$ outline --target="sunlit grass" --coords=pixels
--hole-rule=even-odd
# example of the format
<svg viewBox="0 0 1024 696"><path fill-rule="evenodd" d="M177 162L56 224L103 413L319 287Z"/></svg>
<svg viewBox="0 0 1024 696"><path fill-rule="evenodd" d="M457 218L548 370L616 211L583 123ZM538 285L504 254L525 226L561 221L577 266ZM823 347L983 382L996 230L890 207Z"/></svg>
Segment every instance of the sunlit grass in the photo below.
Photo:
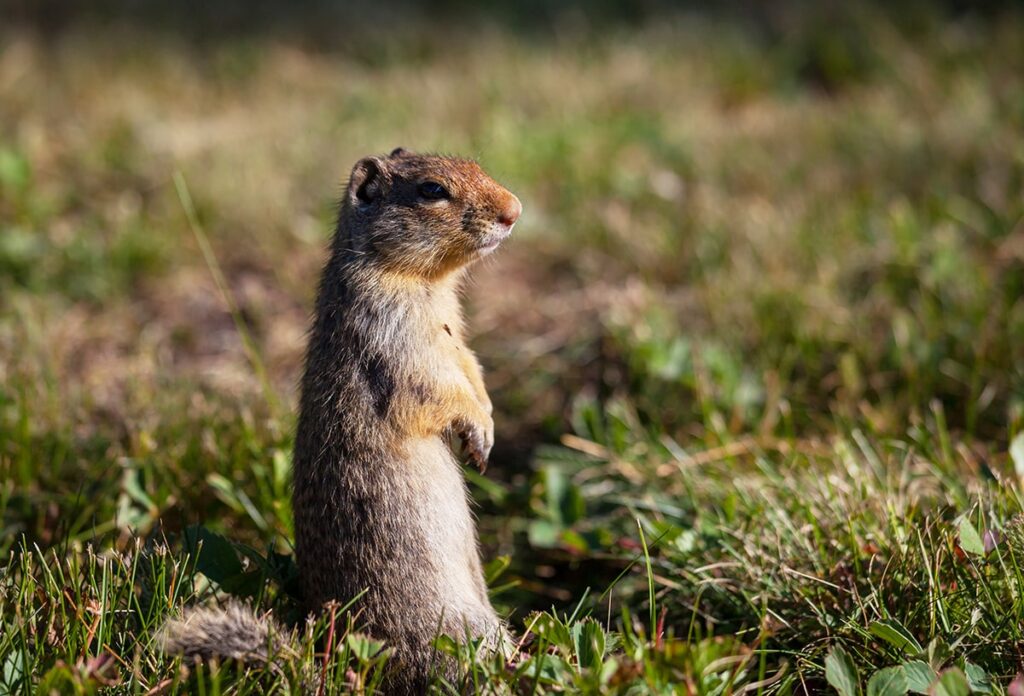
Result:
<svg viewBox="0 0 1024 696"><path fill-rule="evenodd" d="M864 10L830 33L810 18L777 35L694 14L628 29L512 33L491 27L440 34L415 25L375 52L358 40L321 51L271 36L192 46L164 35L73 29L50 42L10 30L0 36L0 550L9 560L0 579L0 684L16 692L285 693L309 688L372 689L388 656L344 611L307 625L297 611L288 481L295 393L309 308L340 185L356 158L401 146L474 155L526 205L517 233L495 260L476 269L467 289L469 323L496 407L498 444L486 479L469 471L495 603L523 638L522 655L480 659L473 644L441 643L466 664L465 684L438 684L438 691L547 692L820 693L846 678L868 694L963 677L977 693L1003 693L1023 660L1021 441L1016 470L1009 445L1024 429L1024 53L1024 23L1014 14L983 21L932 18L912 28ZM243 597L298 629L296 654L278 656L270 670L228 665L184 666L159 654L155 630L184 603L224 601Z"/></svg>

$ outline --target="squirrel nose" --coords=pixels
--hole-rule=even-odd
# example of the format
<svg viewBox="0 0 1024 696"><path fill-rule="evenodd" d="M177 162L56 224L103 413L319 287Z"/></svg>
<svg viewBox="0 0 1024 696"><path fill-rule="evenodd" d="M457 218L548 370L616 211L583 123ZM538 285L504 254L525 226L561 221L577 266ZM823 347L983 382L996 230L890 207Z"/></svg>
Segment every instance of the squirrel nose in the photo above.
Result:
<svg viewBox="0 0 1024 696"><path fill-rule="evenodd" d="M499 213L498 220L499 223L509 227L515 224L522 212L522 206L517 196L511 195L511 199L507 204L504 210Z"/></svg>

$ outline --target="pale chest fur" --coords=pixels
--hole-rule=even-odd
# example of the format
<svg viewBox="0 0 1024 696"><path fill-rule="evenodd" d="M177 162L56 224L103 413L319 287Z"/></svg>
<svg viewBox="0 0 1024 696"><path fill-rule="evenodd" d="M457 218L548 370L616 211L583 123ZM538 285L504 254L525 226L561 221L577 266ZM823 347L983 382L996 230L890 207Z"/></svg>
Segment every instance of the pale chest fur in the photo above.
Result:
<svg viewBox="0 0 1024 696"><path fill-rule="evenodd" d="M429 287L411 289L404 286L394 302L397 311L390 312L387 323L378 333L386 343L385 348L391 356L399 386L416 390L419 386L438 392L455 385L468 387L469 383L463 367L463 357L470 354L463 337L463 322L455 278Z"/></svg>
<svg viewBox="0 0 1024 696"><path fill-rule="evenodd" d="M476 625L493 623L493 617L482 581L475 526L461 465L451 453L445 433L450 423L437 420L427 437L410 433L398 444L401 458L406 462L402 484L410 487L411 498L418 501L417 509L408 513L414 515L440 583L444 585L449 608L461 615L445 617L459 627L464 622ZM398 390L405 393L405 413L411 420L430 412L431 401L445 398L450 391L473 392L464 367L463 354L469 351L463 339L463 325L456 287L453 283L434 287L403 307L401 323L392 328L391 335L407 347L395 365Z"/></svg>

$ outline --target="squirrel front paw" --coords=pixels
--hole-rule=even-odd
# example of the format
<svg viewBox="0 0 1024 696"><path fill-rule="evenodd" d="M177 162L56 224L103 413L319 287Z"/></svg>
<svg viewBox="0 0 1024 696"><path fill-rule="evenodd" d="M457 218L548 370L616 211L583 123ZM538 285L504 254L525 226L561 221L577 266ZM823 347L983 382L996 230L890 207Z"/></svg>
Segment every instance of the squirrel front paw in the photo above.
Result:
<svg viewBox="0 0 1024 696"><path fill-rule="evenodd" d="M493 420L488 417L485 424L462 422L456 423L455 430L463 444L463 451L478 468L481 473L485 473L489 456L494 443L494 429Z"/></svg>

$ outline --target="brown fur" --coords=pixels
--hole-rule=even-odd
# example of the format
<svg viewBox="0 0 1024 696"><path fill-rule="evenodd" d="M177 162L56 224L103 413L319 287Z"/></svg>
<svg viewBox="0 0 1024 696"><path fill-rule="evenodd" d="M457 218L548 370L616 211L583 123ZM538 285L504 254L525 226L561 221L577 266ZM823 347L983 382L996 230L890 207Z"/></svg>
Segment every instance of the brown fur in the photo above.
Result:
<svg viewBox="0 0 1024 696"><path fill-rule="evenodd" d="M266 617L256 615L250 607L236 603L229 603L223 608L195 608L188 611L181 620L167 623L159 636L159 642L165 651L191 658L217 656L245 661L265 662L274 657L290 652L290 635Z"/></svg>
<svg viewBox="0 0 1024 696"><path fill-rule="evenodd" d="M434 671L452 678L451 667L430 646L437 633L483 638L495 648L507 639L506 629L489 602L463 476L447 445L449 433L459 435L471 460L483 470L493 443L491 408L479 364L465 342L457 287L464 268L494 248L510 231L521 210L518 199L487 176L475 162L455 158L412 154L400 149L385 157L368 157L355 165L342 205L330 257L323 272L307 354L294 456L294 507L297 561L307 606L316 613L329 600L347 601L365 591L355 608L369 633L388 642L395 649L395 668L387 683L391 693L422 693ZM423 194L423 182L441 183L450 196L436 201Z"/></svg>

